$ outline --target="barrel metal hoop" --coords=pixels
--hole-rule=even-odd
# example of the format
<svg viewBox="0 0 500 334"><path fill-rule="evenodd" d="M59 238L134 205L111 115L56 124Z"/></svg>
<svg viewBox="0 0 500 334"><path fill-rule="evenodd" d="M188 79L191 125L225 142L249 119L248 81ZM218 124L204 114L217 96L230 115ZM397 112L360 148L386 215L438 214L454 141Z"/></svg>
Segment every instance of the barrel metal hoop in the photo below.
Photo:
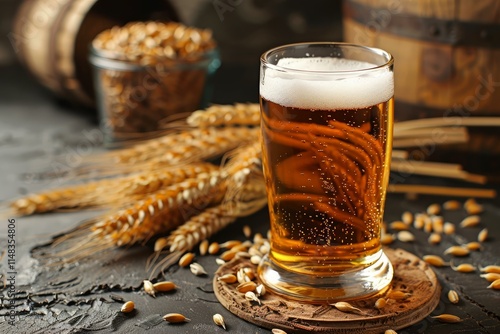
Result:
<svg viewBox="0 0 500 334"><path fill-rule="evenodd" d="M345 0L343 9L345 18L349 18L364 25L372 32L384 32L403 37L425 41L447 44L454 46L479 47L492 48L500 48L500 24L459 21L455 20L446 20L430 17L425 17L404 13L399 13L383 7L372 7L358 2L354 0Z"/></svg>

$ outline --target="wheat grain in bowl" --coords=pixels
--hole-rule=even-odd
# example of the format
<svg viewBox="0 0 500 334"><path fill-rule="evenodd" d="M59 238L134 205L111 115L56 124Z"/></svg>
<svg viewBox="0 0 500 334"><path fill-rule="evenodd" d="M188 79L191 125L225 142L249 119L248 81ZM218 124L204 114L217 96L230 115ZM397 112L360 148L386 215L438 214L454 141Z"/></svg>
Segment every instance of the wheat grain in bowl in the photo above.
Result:
<svg viewBox="0 0 500 334"><path fill-rule="evenodd" d="M131 22L123 26L116 26L97 35L92 42L89 58L94 70L97 101L98 108L106 125L103 129L107 141L113 142L127 136L135 139L146 132L157 131L164 120L175 115L191 112L200 108L211 91L210 79L220 63L215 41L210 30L191 27L175 22L163 22L148 21L144 22Z"/></svg>

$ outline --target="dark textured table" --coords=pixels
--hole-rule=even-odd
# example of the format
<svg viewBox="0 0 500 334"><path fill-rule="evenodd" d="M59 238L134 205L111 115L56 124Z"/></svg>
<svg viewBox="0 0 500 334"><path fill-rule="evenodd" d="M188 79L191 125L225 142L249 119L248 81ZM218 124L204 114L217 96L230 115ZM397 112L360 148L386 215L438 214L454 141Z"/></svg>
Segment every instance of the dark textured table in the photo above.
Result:
<svg viewBox="0 0 500 334"><path fill-rule="evenodd" d="M146 278L145 261L152 252L152 246L148 245L116 250L104 255L98 254L71 266L44 266L39 250L52 240L53 236L63 233L78 225L82 220L95 216L97 212L85 211L38 215L30 217L15 218L15 281L14 318L9 317L11 306L8 256L4 255L0 265L0 273L6 285L0 285L0 333L84 333L88 332L167 333L223 333L223 329L213 325L212 314L219 313L224 316L229 333L270 333L270 330L257 327L234 316L219 304L212 291L212 277L217 267L214 256L197 257L209 273L208 277L196 277L187 270L174 266L165 273L165 279L175 281L179 287L176 292L161 294L154 298L144 293L141 288L142 280ZM39 180L33 176L43 168L59 168L77 164L82 156L101 151L101 145L90 136L96 127L95 115L89 111L81 110L57 101L32 81L24 71L15 66L0 69L0 202L31 192L61 185L65 180ZM479 277L479 272L467 274L456 272L446 266L435 270L443 289L441 301L433 314L450 313L462 317L463 322L456 324L443 324L430 317L406 329L398 330L402 333L500 333L500 291L486 289L488 283ZM420 257L426 254L441 254L447 247L475 239L480 229L487 227L491 235L480 252L472 252L470 256L455 260L455 264L468 262L475 265L500 264L500 201L495 200L479 200L485 207L480 226L466 229L458 228L454 236L445 236L440 245L429 246L426 232L411 229L418 239L412 243L395 242L391 247L402 248ZM447 198L422 196L415 200L406 199L404 195L388 195L386 217L387 222L399 219L403 211L422 212L430 203L443 203ZM265 233L268 228L268 217L265 209L256 214L238 221L211 239L217 241L239 238L243 240L242 225L249 224L255 232ZM188 324L171 325L159 320L160 316L171 312L182 313L192 319ZM8 217L2 217L0 228L0 251L7 250L8 232ZM125 315L119 312L122 299L135 301L136 311ZM466 215L464 211L444 212L445 219L457 223ZM451 289L457 290L461 299L457 305L451 304L444 294ZM230 92L224 91L225 100L219 97L217 102L243 102L231 100ZM408 182L416 181L409 177Z"/></svg>

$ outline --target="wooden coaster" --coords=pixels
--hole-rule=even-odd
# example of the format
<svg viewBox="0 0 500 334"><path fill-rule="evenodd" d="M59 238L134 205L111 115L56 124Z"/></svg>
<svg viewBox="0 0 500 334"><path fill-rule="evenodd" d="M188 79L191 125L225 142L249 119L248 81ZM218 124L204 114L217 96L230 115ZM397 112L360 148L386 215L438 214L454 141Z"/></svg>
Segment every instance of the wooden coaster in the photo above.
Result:
<svg viewBox="0 0 500 334"><path fill-rule="evenodd" d="M250 267L256 270L256 266L251 263L249 259L238 258L221 266L216 272L213 283L215 294L221 304L238 317L262 327L269 328L279 328L289 333L302 333L306 331L328 333L347 333L351 334L360 333L382 333L388 329L398 330L418 322L431 313L438 304L440 297L440 287L433 271L426 263L414 255L401 249L384 249L394 268L394 277L390 288L382 294L362 300L349 302L350 304L360 309L362 313L358 314L341 312L332 306L307 304L287 299L269 292L260 298L261 304L245 300L244 295L236 290L238 283L228 284L218 281L218 277L230 273L236 274L239 269L245 267ZM374 307L375 301L381 297L386 298L386 306L379 310ZM401 293L393 293L400 290L406 294L401 300Z"/></svg>

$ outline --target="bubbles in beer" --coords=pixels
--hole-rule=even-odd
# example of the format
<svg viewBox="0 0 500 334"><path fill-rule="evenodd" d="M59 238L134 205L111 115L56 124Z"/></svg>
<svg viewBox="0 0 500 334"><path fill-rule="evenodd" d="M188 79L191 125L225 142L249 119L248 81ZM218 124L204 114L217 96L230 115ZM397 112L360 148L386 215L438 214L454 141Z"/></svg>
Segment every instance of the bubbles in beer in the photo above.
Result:
<svg viewBox="0 0 500 334"><path fill-rule="evenodd" d="M310 273L331 271L336 266L352 267L353 261L363 266L363 260L380 250L380 228L383 214L384 182L387 178L388 168L383 168L390 160L389 140L392 117L393 73L381 68L373 71L352 71L353 67L358 70L377 67L371 64L330 58L309 57L297 59L281 59L278 65L296 70L292 76L280 71L268 71L261 83L263 139L266 143L263 154L266 177L275 181L267 183L271 213L272 240L273 244L271 255L290 270ZM341 80L332 81L320 72L341 71Z"/></svg>
<svg viewBox="0 0 500 334"><path fill-rule="evenodd" d="M273 235L273 255L282 263L302 263L301 269L314 267L321 272L332 271L335 264L350 262L362 263L362 259L380 250L380 228L384 189L381 182L387 169L382 167L388 160L386 135L390 120L387 115L391 102L384 102L367 108L343 110L328 109L324 110L308 110L283 106L262 98L263 108L263 135L267 143L263 156L267 163L266 175L276 181L268 184L268 191L270 198ZM296 267L289 270L300 270Z"/></svg>

